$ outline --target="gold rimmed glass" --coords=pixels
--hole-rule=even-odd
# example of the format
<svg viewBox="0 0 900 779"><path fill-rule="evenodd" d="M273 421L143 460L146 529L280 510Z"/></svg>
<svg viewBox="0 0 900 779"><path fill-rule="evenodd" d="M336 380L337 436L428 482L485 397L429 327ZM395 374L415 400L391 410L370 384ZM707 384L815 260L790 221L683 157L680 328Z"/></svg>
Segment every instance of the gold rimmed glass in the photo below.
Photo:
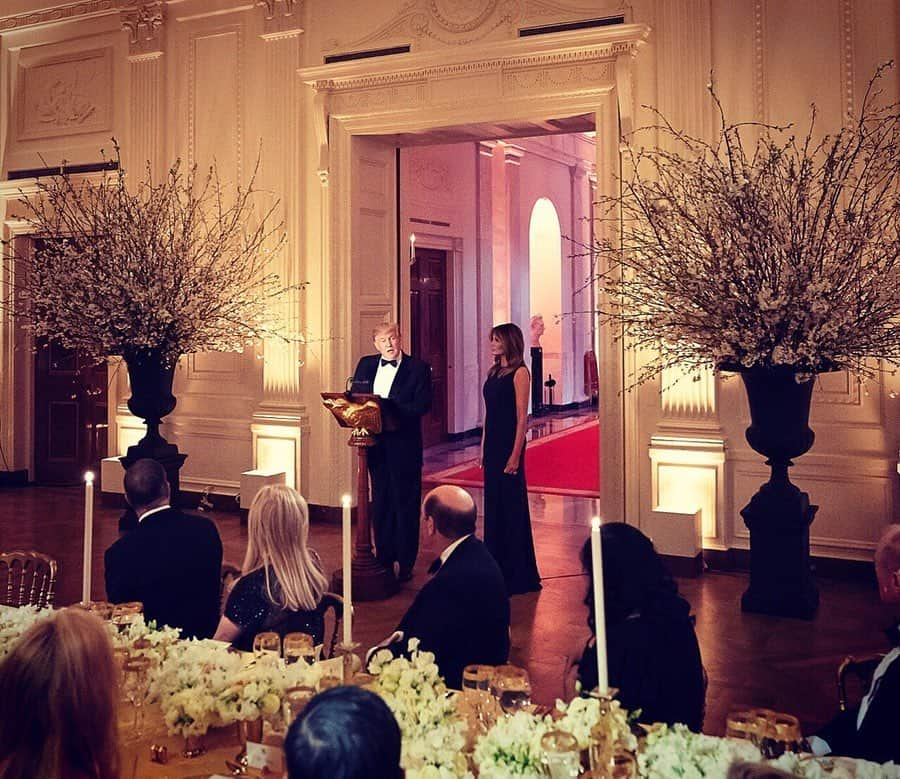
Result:
<svg viewBox="0 0 900 779"><path fill-rule="evenodd" d="M281 640L279 635L274 632L267 631L259 633L254 637L253 646L253 652L258 655L268 655L280 656L281 652Z"/></svg>
<svg viewBox="0 0 900 779"><path fill-rule="evenodd" d="M149 691L151 661L147 658L142 656L129 656L123 663L123 675L122 679L125 696L134 708L134 735L139 738L143 732L143 707Z"/></svg>
<svg viewBox="0 0 900 779"><path fill-rule="evenodd" d="M315 646L314 639L311 635L300 632L293 632L285 635L283 642L283 655L285 662L290 664L302 658L308 663L313 664L317 659L317 651Z"/></svg>
<svg viewBox="0 0 900 779"><path fill-rule="evenodd" d="M498 666L494 670L490 685L490 690L500 707L506 714L511 715L528 707L531 702L531 685L529 675L525 669L517 666L507 664Z"/></svg>
<svg viewBox="0 0 900 779"><path fill-rule="evenodd" d="M574 735L560 730L552 730L541 736L542 761L545 765L549 779L575 779L581 774L581 756L577 740Z"/></svg>

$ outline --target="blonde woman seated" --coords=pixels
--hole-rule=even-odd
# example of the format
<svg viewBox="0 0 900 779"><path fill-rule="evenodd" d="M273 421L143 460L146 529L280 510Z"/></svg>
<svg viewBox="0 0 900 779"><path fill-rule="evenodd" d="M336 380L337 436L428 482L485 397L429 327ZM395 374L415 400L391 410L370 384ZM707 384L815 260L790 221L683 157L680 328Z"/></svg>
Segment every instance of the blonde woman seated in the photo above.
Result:
<svg viewBox="0 0 900 779"><path fill-rule="evenodd" d="M116 684L117 672L110 638L101 620L94 615L77 609L66 609L33 625L15 645L0 665L0 779L119 779L118 733L116 715L117 695Z"/></svg>
<svg viewBox="0 0 900 779"><path fill-rule="evenodd" d="M316 644L322 643L324 631L322 599L328 585L318 554L307 546L309 525L307 502L297 491L284 485L273 485L262 488L253 500L249 513L247 551L242 567L243 574L234 585L214 637L218 640L229 641L237 649L250 651L256 633L273 630L283 637L286 633L298 631L312 635Z"/></svg>

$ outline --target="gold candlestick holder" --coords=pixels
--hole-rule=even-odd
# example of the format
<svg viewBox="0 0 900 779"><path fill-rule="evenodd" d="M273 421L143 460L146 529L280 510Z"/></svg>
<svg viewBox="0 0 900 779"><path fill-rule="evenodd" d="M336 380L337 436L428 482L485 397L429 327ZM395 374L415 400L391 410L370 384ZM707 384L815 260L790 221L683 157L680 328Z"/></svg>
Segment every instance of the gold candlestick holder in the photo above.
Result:
<svg viewBox="0 0 900 779"><path fill-rule="evenodd" d="M354 675L361 666L361 662L356 654L361 645L357 642L351 642L348 644L342 642L335 647L337 652L342 658L342 680L344 685L352 684Z"/></svg>

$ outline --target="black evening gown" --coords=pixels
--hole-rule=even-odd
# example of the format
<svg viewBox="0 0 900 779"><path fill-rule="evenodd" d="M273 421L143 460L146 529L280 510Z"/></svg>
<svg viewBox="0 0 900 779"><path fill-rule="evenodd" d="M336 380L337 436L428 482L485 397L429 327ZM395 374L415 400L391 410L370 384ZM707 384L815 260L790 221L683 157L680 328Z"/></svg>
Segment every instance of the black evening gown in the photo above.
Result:
<svg viewBox="0 0 900 779"><path fill-rule="evenodd" d="M526 485L524 451L516 474L505 474L504 469L513 448L516 429L516 405L513 372L503 375L489 375L483 387L486 410L484 441L484 541L502 571L510 595L536 591L541 588L534 550Z"/></svg>

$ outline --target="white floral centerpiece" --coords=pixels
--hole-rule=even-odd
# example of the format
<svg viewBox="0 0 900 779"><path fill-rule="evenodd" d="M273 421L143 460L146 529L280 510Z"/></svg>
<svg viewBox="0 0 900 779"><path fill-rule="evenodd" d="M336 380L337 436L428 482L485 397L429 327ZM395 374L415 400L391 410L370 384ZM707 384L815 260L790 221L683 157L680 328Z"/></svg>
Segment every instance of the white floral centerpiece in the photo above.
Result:
<svg viewBox="0 0 900 779"><path fill-rule="evenodd" d="M402 750L401 763L409 779L446 779L471 776L467 769L464 747L466 740L466 721L458 713L438 670L433 653L420 650L418 639L412 638L407 645L411 656L395 658L389 650L381 650L374 655L368 667L376 679L374 689L385 701L397 719L402 735Z"/></svg>
<svg viewBox="0 0 900 779"><path fill-rule="evenodd" d="M167 626L157 627L157 623L153 620L146 622L143 614L138 614L120 631L119 626L109 621L105 623L115 648L127 649L130 653L148 657L152 662L154 666L159 666L164 662L169 649L180 640L181 629Z"/></svg>
<svg viewBox="0 0 900 779"><path fill-rule="evenodd" d="M253 721L261 718L270 719L280 715L286 682L284 664L276 658L276 662L252 662L229 679L225 687L217 694L217 712L223 724L228 724L241 721Z"/></svg>
<svg viewBox="0 0 900 779"><path fill-rule="evenodd" d="M684 725L665 726L661 725L649 733L638 755L638 767L641 776L647 779L669 779L674 776L690 779L705 777L725 778L730 765L736 761L758 762L762 759L759 749L748 741L719 738L695 733Z"/></svg>
<svg viewBox="0 0 900 779"><path fill-rule="evenodd" d="M669 142L666 149L635 134L624 149L630 172L621 182L621 195L600 200L601 221L606 224L590 254L605 260L604 272L596 275L605 294L601 314L619 326L629 346L647 351L633 383L639 384L674 366L689 370L712 365L735 368L789 366L802 376L840 367L870 377L879 369L871 360L882 360L895 370L900 363L900 116L898 104L880 105L879 81L886 66L880 67L870 83L857 119L833 134L820 135L813 112L810 127L801 141L783 127L753 123L728 123L712 85L708 85L721 120L713 142L687 135L666 122L644 129Z"/></svg>
<svg viewBox="0 0 900 779"><path fill-rule="evenodd" d="M27 605L18 607L0 605L0 659L6 656L19 640L22 634L38 621L51 617L55 611L51 609L40 609L34 606Z"/></svg>
<svg viewBox="0 0 900 779"><path fill-rule="evenodd" d="M521 711L511 716L500 718L477 742L473 757L482 779L510 779L514 777L525 779L540 779L545 776L541 740L544 734L555 728L550 718L540 718L527 711Z"/></svg>
<svg viewBox="0 0 900 779"><path fill-rule="evenodd" d="M592 728L597 725L601 717L601 701L593 697L577 697L568 703L558 699L555 708L558 713L551 721L554 728L571 734L576 737L580 750L589 748ZM605 731L609 740L626 750L635 751L638 745L630 726L631 717L628 711L623 708L618 700L614 700L603 704L606 710L603 716L606 724Z"/></svg>
<svg viewBox="0 0 900 779"><path fill-rule="evenodd" d="M797 777L804 777L808 779L900 779L900 766L892 762L880 764L860 759L834 758L814 758L808 754L786 753L771 762L772 765Z"/></svg>
<svg viewBox="0 0 900 779"><path fill-rule="evenodd" d="M66 172L36 181L36 195L22 193L18 215L31 227L35 248L4 260L20 265L8 274L9 283L0 296L0 304L22 319L24 328L36 338L47 337L97 363L117 354L134 361L151 357L170 367L181 354L216 351L243 351L250 343L271 336L302 340L279 316L277 302L302 285L286 286L269 266L285 240L282 223L276 219L278 203L256 187L256 170L246 186L231 186L220 181L215 166L202 173L196 166L185 169L178 159L163 176L154 175L148 163L144 177L131 183L121 165L119 148L114 139L113 170L94 180L81 180Z"/></svg>

